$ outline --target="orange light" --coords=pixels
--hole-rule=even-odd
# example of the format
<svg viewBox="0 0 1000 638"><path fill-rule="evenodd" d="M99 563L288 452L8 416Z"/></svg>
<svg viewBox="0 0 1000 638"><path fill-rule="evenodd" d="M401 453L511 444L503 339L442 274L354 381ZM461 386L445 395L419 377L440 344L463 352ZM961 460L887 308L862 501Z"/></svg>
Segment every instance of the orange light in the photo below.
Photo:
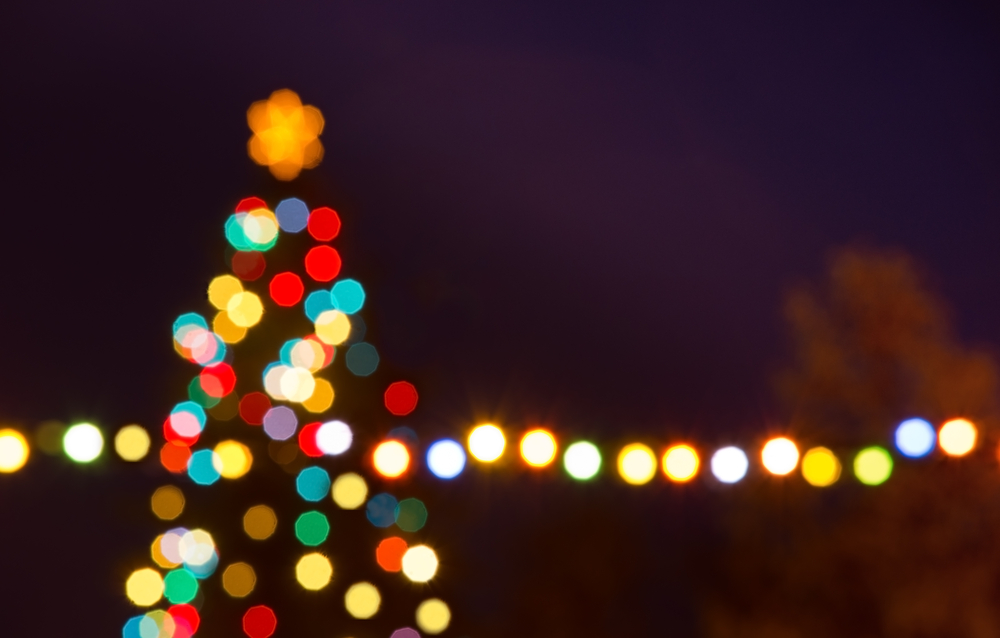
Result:
<svg viewBox="0 0 1000 638"><path fill-rule="evenodd" d="M663 471L669 479L675 482L687 482L696 476L700 465L700 460L696 451L689 445L682 444L673 446L667 450L662 459Z"/></svg>
<svg viewBox="0 0 1000 638"><path fill-rule="evenodd" d="M972 451L976 444L977 438L977 429L971 422L965 419L952 419L942 425L938 435L940 446L945 453L951 456L963 456Z"/></svg>
<svg viewBox="0 0 1000 638"><path fill-rule="evenodd" d="M318 108L303 105L298 95L292 91L284 89L273 92L268 100L256 102L249 109L247 115L248 124L254 133L248 144L248 151L253 160L259 164L267 166L276 178L287 181L295 178L303 168L312 168L318 165L323 155L323 147L318 138L324 127L324 118Z"/></svg>
<svg viewBox="0 0 1000 638"><path fill-rule="evenodd" d="M543 467L551 464L556 455L556 442L552 434L545 430L541 429L537 429L529 432L522 438L520 445L520 449L522 457L528 465L535 467Z"/></svg>
<svg viewBox="0 0 1000 638"><path fill-rule="evenodd" d="M390 537L381 541L376 550L376 559L379 566L386 571L391 572L399 572L402 568L402 559L408 548L408 544L404 539L397 537Z"/></svg>
<svg viewBox="0 0 1000 638"><path fill-rule="evenodd" d="M403 474L408 468L410 461L410 456L406 447L401 443L397 441L386 441L379 444L374 451L373 459L375 468L382 476L389 478L394 478Z"/></svg>

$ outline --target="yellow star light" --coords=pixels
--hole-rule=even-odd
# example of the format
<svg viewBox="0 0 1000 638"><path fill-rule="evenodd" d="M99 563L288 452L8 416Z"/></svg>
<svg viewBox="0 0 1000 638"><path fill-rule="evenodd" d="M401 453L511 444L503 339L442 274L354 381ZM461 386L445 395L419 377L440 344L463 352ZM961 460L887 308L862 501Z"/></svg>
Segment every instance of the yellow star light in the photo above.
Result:
<svg viewBox="0 0 1000 638"><path fill-rule="evenodd" d="M287 89L274 91L268 100L255 102L249 109L247 115L248 124L254 133L248 143L248 151L252 159L260 165L266 166L277 179L287 181L294 179L303 168L312 168L318 165L323 156L323 147L318 138L324 127L324 119L319 109L308 105L304 106L296 93Z"/></svg>

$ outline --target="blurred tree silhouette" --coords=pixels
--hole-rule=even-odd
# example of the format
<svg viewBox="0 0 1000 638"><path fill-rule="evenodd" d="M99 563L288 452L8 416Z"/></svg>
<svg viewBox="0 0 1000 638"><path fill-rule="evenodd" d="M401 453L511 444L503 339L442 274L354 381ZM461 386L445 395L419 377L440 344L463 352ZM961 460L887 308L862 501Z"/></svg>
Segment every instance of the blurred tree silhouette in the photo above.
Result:
<svg viewBox="0 0 1000 638"><path fill-rule="evenodd" d="M787 297L785 311L794 347L791 365L778 377L779 394L791 418L788 431L805 444L823 444L836 450L846 468L838 486L827 490L814 489L801 480L770 478L734 497L722 515L728 539L725 551L716 556L714 586L702 597L705 634L714 638L865 636L906 637L941 636L1000 637L1000 472L995 461L993 433L997 419L997 367L988 354L962 346L954 335L945 304L930 289L911 259L902 252L847 248L833 254L827 280L820 286L795 288ZM862 486L850 475L854 452L867 444L889 445L894 425L906 416L922 416L936 423L948 417L965 416L979 425L981 436L977 450L965 459L947 459L936 453L921 461L898 461L893 476L880 488Z"/></svg>

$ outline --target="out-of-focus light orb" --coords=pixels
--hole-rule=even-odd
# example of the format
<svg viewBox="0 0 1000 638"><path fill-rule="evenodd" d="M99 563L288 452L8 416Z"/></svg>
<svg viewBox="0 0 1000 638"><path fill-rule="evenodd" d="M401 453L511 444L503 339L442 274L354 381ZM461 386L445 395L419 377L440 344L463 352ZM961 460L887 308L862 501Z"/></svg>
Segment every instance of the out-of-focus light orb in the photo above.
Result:
<svg viewBox="0 0 1000 638"><path fill-rule="evenodd" d="M249 564L242 562L238 562L228 566L224 571L222 577L223 587L230 596L237 598L242 598L252 593L256 583L256 575L254 570Z"/></svg>
<svg viewBox="0 0 1000 638"><path fill-rule="evenodd" d="M249 156L259 165L266 166L277 179L287 181L294 179L305 168L312 168L319 164L323 156L323 146L319 139L324 127L324 119L319 109L310 105L303 105L298 95L291 90L283 89L272 93L269 99L253 103L247 113L248 125L254 133L248 143Z"/></svg>
<svg viewBox="0 0 1000 638"><path fill-rule="evenodd" d="M426 523L428 515L427 509L423 502L415 498L407 498L399 502L395 508L394 515L396 525L403 531L411 532L416 532L423 528Z"/></svg>
<svg viewBox="0 0 1000 638"><path fill-rule="evenodd" d="M552 434L542 429L536 429L525 434L520 443L521 456L528 465L535 467L544 467L552 463L556 455L556 441Z"/></svg>
<svg viewBox="0 0 1000 638"><path fill-rule="evenodd" d="M396 521L396 510L399 504L398 500L390 494L386 493L380 493L371 498L368 502L366 508L366 517L375 527L386 528L392 526Z"/></svg>
<svg viewBox="0 0 1000 638"><path fill-rule="evenodd" d="M428 450L427 457L427 463L430 470L436 477L443 479L451 479L456 477L464 470L466 463L466 452L458 442L450 439L444 439L433 443Z"/></svg>
<svg viewBox="0 0 1000 638"><path fill-rule="evenodd" d="M500 428L491 424L484 424L473 429L468 438L468 445L469 451L473 457L482 462L494 462L502 456L505 446L505 438Z"/></svg>
<svg viewBox="0 0 1000 638"><path fill-rule="evenodd" d="M227 440L219 443L214 449L215 454L221 463L220 473L223 478L234 479L242 477L251 469L253 457L246 445L234 440Z"/></svg>
<svg viewBox="0 0 1000 638"><path fill-rule="evenodd" d="M451 618L451 613L448 605L439 599L434 598L423 601L418 607L416 611L416 623L421 630L428 634L434 635L442 633L448 628Z"/></svg>
<svg viewBox="0 0 1000 638"><path fill-rule="evenodd" d="M675 482L687 482L696 476L700 465L700 460L696 451L689 445L683 444L673 446L667 450L663 457L662 462L663 471L669 479Z"/></svg>
<svg viewBox="0 0 1000 638"><path fill-rule="evenodd" d="M215 556L215 546L213 538L206 530L196 529L187 532L182 535L178 544L178 550L183 561L188 568L203 566L211 562Z"/></svg>
<svg viewBox="0 0 1000 638"><path fill-rule="evenodd" d="M438 559L436 554L433 549L425 545L417 545L407 549L402 558L402 571L412 582L427 582L433 578L436 573L438 566Z"/></svg>
<svg viewBox="0 0 1000 638"><path fill-rule="evenodd" d="M323 499L331 489L331 481L328 472L322 468L313 466L303 469L298 475L296 479L296 488L301 497L306 500L312 502L317 502Z"/></svg>
<svg viewBox="0 0 1000 638"><path fill-rule="evenodd" d="M259 505L249 508L245 515L243 521L244 530L250 538L257 540L264 540L270 537L275 531L277 520L274 510L266 505Z"/></svg>
<svg viewBox="0 0 1000 638"><path fill-rule="evenodd" d="M114 441L115 451L123 460L133 462L138 461L146 457L149 451L151 444L151 440L149 435L145 429L138 425L133 424L122 427L116 434Z"/></svg>
<svg viewBox="0 0 1000 638"><path fill-rule="evenodd" d="M12 473L22 468L27 461L29 454L29 447L27 441L23 435L16 430L10 429L0 429L0 473Z"/></svg>
<svg viewBox="0 0 1000 638"><path fill-rule="evenodd" d="M164 553L162 547L162 543L165 535L161 534L156 537L150 547L150 554L154 562L160 567L166 569L171 569L179 566L181 562L175 562L169 559Z"/></svg>
<svg viewBox="0 0 1000 638"><path fill-rule="evenodd" d="M101 454L104 444L103 435L97 427L89 423L82 423L71 426L63 436L63 447L66 454L73 461L80 463L88 463L93 461Z"/></svg>
<svg viewBox="0 0 1000 638"><path fill-rule="evenodd" d="M326 516L320 512L316 511L312 511L301 514L295 522L295 533L296 537L303 545L315 547L325 542L329 535L330 531L330 525Z"/></svg>
<svg viewBox="0 0 1000 638"><path fill-rule="evenodd" d="M854 472L859 481L866 485L876 486L883 483L890 477L893 466L892 458L886 450L874 445L859 452L854 461Z"/></svg>
<svg viewBox="0 0 1000 638"><path fill-rule="evenodd" d="M938 442L943 451L950 456L963 456L972 451L976 444L977 438L977 429L971 422L965 419L952 419L942 425L938 434Z"/></svg>
<svg viewBox="0 0 1000 638"><path fill-rule="evenodd" d="M641 485L649 482L655 474L657 464L655 456L648 446L638 443L633 443L624 447L618 455L618 468L620 476L628 483L634 485Z"/></svg>
<svg viewBox="0 0 1000 638"><path fill-rule="evenodd" d="M347 315L337 310L328 310L321 313L317 318L314 325L316 335L323 343L334 346L339 345L346 341L350 334L350 321Z"/></svg>
<svg viewBox="0 0 1000 638"><path fill-rule="evenodd" d="M154 605L162 598L164 591L164 581L159 572L150 568L143 568L133 572L126 581L126 595L134 605L146 607Z"/></svg>
<svg viewBox="0 0 1000 638"><path fill-rule="evenodd" d="M728 446L715 451L710 462L712 474L721 482L731 484L738 482L744 478L749 468L749 460L742 449L732 446Z"/></svg>
<svg viewBox="0 0 1000 638"><path fill-rule="evenodd" d="M296 578L302 587L308 590L317 591L327 586L333 577L333 566L327 557L319 553L311 553L301 557L296 566Z"/></svg>
<svg viewBox="0 0 1000 638"><path fill-rule="evenodd" d="M182 491L178 488L170 485L160 487L156 490L151 498L151 508L154 514L161 520L173 520L180 516L184 509L185 505L185 498Z"/></svg>
<svg viewBox="0 0 1000 638"><path fill-rule="evenodd" d="M925 456L932 451L936 443L937 435L932 425L924 419L912 418L901 422L895 431L895 443L898 450L904 455L911 458L919 458Z"/></svg>
<svg viewBox="0 0 1000 638"><path fill-rule="evenodd" d="M405 540L399 537L390 537L381 541L376 549L376 561L380 567L386 571L393 573L401 571L402 567L402 559L408 549L408 545Z"/></svg>
<svg viewBox="0 0 1000 638"><path fill-rule="evenodd" d="M347 591L345 595L345 606L349 614L353 617L359 619L368 619L374 616L378 612L381 602L381 597L377 588L370 583L366 582L360 582L352 585Z"/></svg>
<svg viewBox="0 0 1000 638"><path fill-rule="evenodd" d="M190 572L184 569L175 569L167 574L164 578L164 596L171 604L182 604L187 603L194 599L198 592L198 582L194 575Z"/></svg>
<svg viewBox="0 0 1000 638"><path fill-rule="evenodd" d="M789 474L797 467L799 459L799 451L794 442L785 437L777 437L766 442L761 453L762 462L765 468L774 475L783 476Z"/></svg>
<svg viewBox="0 0 1000 638"><path fill-rule="evenodd" d="M406 447L398 441L392 440L380 443L376 448L373 455L373 463L377 472L383 476L389 478L395 478L400 476L407 470L410 460L410 456Z"/></svg>
<svg viewBox="0 0 1000 638"><path fill-rule="evenodd" d="M132 636L128 638L173 638L179 633L176 621L171 614L163 610L158 609L148 612L140 617L137 627L137 636Z"/></svg>
<svg viewBox="0 0 1000 638"><path fill-rule="evenodd" d="M258 605L248 609L244 615L242 624L244 633L250 638L268 638L274 634L277 624L277 619L273 610L265 605Z"/></svg>
<svg viewBox="0 0 1000 638"><path fill-rule="evenodd" d="M227 304L226 311L228 317L231 322L238 327L243 328L250 328L257 324L261 319L263 312L263 306L258 296L251 292L244 291L237 293L230 298Z"/></svg>
<svg viewBox="0 0 1000 638"><path fill-rule="evenodd" d="M189 459L187 471L190 478L197 484L206 486L211 485L218 481L221 477L222 464L221 460L213 450L203 449L193 453Z"/></svg>
<svg viewBox="0 0 1000 638"><path fill-rule="evenodd" d="M330 455L337 455L341 454L349 449L353 440L353 435L350 427L345 423L338 420L324 422L317 431L316 438L317 447L325 454Z"/></svg>
<svg viewBox="0 0 1000 638"><path fill-rule="evenodd" d="M570 445L564 453L563 462L566 472L573 478L579 480L588 480L596 476L600 469L602 462L602 458L599 450L594 444L587 441L579 441Z"/></svg>
<svg viewBox="0 0 1000 638"><path fill-rule="evenodd" d="M826 487L832 485L839 479L841 472L841 465L839 459L832 451L824 447L815 447L807 451L802 458L801 469L804 479L811 485L818 487Z"/></svg>
<svg viewBox="0 0 1000 638"><path fill-rule="evenodd" d="M326 412L332 405L334 401L335 395L334 389L331 383L325 379L319 378L314 378L314 388L312 393L308 398L301 402L303 407L308 411L315 414L320 414Z"/></svg>
<svg viewBox="0 0 1000 638"><path fill-rule="evenodd" d="M395 630L390 636L390 638L420 638L420 634L415 630L409 627L405 627Z"/></svg>
<svg viewBox="0 0 1000 638"><path fill-rule="evenodd" d="M352 472L343 474L337 477L333 484L331 491L332 498L339 507L346 510L353 510L358 508L365 503L367 499L368 489L366 482L360 475Z"/></svg>
<svg viewBox="0 0 1000 638"><path fill-rule="evenodd" d="M226 310L229 302L232 297L237 294L243 292L243 287L241 282L235 277L231 275L223 275L214 278L210 283L208 289L208 299L212 306L219 310Z"/></svg>

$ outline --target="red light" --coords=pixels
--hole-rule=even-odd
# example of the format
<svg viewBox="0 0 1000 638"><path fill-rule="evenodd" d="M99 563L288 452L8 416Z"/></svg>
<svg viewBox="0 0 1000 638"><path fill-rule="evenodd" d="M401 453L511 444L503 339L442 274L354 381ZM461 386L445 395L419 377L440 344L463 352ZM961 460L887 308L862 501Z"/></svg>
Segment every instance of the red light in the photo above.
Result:
<svg viewBox="0 0 1000 638"><path fill-rule="evenodd" d="M199 439L200 433L189 436L184 436L178 433L171 425L171 417L168 416L163 425L164 438L169 442L184 446L190 446L196 443Z"/></svg>
<svg viewBox="0 0 1000 638"><path fill-rule="evenodd" d="M186 624L187 636L191 636L196 633L200 625L200 617L197 610L192 606L188 604L177 604L168 608L168 612L178 625L178 630L181 630L182 624ZM173 638L182 638L176 630Z"/></svg>
<svg viewBox="0 0 1000 638"><path fill-rule="evenodd" d="M298 440L300 449L308 456L317 458L323 456L323 452L317 447L316 436L321 423L315 422L304 426L299 433Z"/></svg>
<svg viewBox="0 0 1000 638"><path fill-rule="evenodd" d="M263 274L266 267L266 262L262 253L255 251L238 251L233 256L231 260L231 266L234 273L239 279L246 281L253 281L259 278Z"/></svg>
<svg viewBox="0 0 1000 638"><path fill-rule="evenodd" d="M269 286L269 292L271 297L279 306L290 307L298 303L302 298L304 291L304 286L299 276L290 272L276 274L272 279Z"/></svg>
<svg viewBox="0 0 1000 638"><path fill-rule="evenodd" d="M189 459L192 453L188 447L180 443L167 441L160 450L160 460L163 467L172 473L178 474L186 471Z"/></svg>
<svg viewBox="0 0 1000 638"><path fill-rule="evenodd" d="M242 212L244 213L254 210L267 208L266 202L258 197L249 197L241 200L234 211L238 213Z"/></svg>
<svg viewBox="0 0 1000 638"><path fill-rule="evenodd" d="M203 369L199 376L199 382L202 389L209 397L220 398L227 395L234 390L236 381L236 377L232 367L225 363L222 363Z"/></svg>
<svg viewBox="0 0 1000 638"><path fill-rule="evenodd" d="M318 367L323 368L329 365L333 361L335 354L335 347L325 343L315 334L311 334L303 338L306 340L310 340L319 344L322 348L324 355L324 362Z"/></svg>
<svg viewBox="0 0 1000 638"><path fill-rule="evenodd" d="M333 209L326 207L321 207L312 211L308 219L307 225L308 231L312 237L319 241L330 241L338 235L341 226L341 222L339 216Z"/></svg>
<svg viewBox="0 0 1000 638"><path fill-rule="evenodd" d="M269 607L262 605L258 605L249 609L245 614L243 618L243 629L249 638L268 638L275 632L277 621L275 614Z"/></svg>
<svg viewBox="0 0 1000 638"><path fill-rule="evenodd" d="M404 381L399 381L391 384L385 392L384 397L385 406L393 415L400 416L404 416L409 414L415 409L418 399L418 393L413 385Z"/></svg>
<svg viewBox="0 0 1000 638"><path fill-rule="evenodd" d="M399 572L402 568L402 559L408 548L406 541L398 537L392 537L382 540L377 548L376 553L377 562L385 571L392 572Z"/></svg>
<svg viewBox="0 0 1000 638"><path fill-rule="evenodd" d="M271 403L267 396L262 393L256 392L252 392L244 396L241 400L239 406L239 412L242 419L249 425L262 425L265 414L271 409Z"/></svg>
<svg viewBox="0 0 1000 638"><path fill-rule="evenodd" d="M317 281L324 282L333 280L339 273L341 266L341 259L336 250L329 246L321 245L310 249L305 258L305 268L310 277Z"/></svg>

